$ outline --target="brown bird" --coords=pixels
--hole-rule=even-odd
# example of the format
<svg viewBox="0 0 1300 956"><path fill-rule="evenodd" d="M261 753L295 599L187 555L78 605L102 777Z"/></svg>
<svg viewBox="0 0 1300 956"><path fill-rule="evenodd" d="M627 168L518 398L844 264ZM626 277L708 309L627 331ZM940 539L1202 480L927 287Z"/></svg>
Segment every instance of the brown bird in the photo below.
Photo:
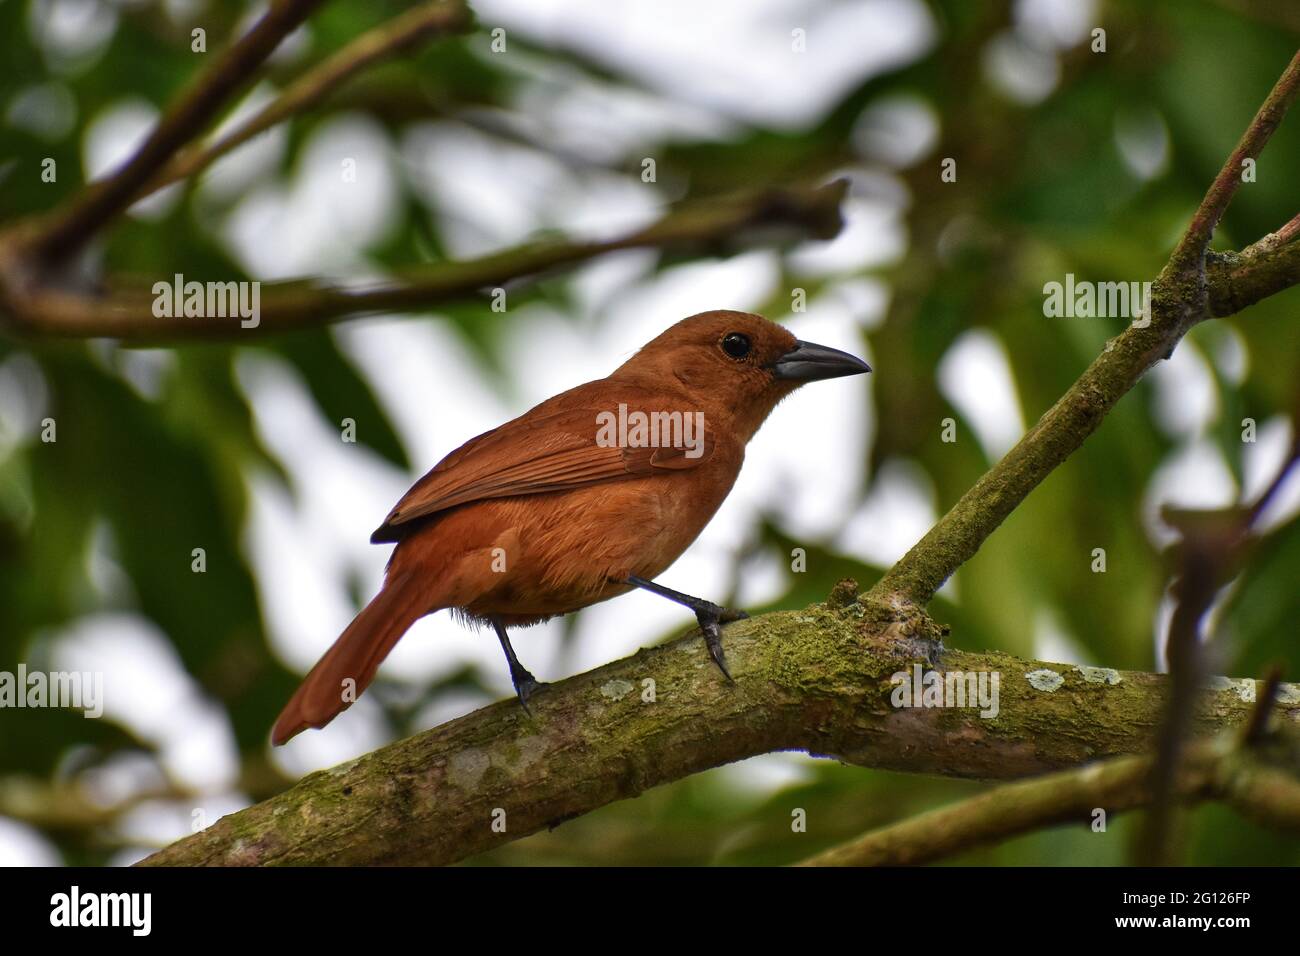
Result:
<svg viewBox="0 0 1300 956"><path fill-rule="evenodd" d="M522 706L540 685L517 659L506 628L531 625L643 587L694 610L712 658L729 680L719 625L746 615L653 583L696 538L728 494L741 468L746 444L779 401L805 382L870 372L868 364L850 354L796 339L789 331L755 314L713 310L684 319L662 333L607 378L570 389L452 451L406 493L372 537L372 543L396 542L383 587L309 673L276 722L271 739L278 746L308 727L322 727L359 697L399 638L421 617L447 607L473 624L491 624L499 638Z"/></svg>

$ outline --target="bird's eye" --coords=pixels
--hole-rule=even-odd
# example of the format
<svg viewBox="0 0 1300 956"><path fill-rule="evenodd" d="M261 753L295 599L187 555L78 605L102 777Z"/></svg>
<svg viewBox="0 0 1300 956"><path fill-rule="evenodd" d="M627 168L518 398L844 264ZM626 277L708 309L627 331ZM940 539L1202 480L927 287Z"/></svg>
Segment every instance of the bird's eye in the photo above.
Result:
<svg viewBox="0 0 1300 956"><path fill-rule="evenodd" d="M735 359L743 359L750 353L751 347L750 339L742 333L732 332L724 336L721 345L726 354Z"/></svg>

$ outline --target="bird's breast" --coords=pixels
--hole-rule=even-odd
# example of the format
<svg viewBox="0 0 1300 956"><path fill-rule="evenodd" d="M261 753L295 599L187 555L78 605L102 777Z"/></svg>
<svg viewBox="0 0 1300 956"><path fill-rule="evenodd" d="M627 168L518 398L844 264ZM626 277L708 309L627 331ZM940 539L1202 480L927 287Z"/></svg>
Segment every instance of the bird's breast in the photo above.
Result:
<svg viewBox="0 0 1300 956"><path fill-rule="evenodd" d="M481 527L495 527L494 540L500 543L500 571L485 592L462 608L473 616L501 618L508 623L525 623L568 612L628 591L630 586L618 583L630 575L653 579L671 565L698 536L728 494L740 469L741 457L724 450L707 463L689 471L625 479L559 493L485 501L465 510L483 510Z"/></svg>

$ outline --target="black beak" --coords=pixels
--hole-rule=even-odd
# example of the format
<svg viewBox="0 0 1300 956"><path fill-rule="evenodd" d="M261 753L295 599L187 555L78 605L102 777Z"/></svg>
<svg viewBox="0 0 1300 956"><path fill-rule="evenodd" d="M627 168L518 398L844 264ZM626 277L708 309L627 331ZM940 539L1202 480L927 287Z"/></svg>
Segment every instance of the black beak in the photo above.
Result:
<svg viewBox="0 0 1300 956"><path fill-rule="evenodd" d="M820 380L872 372L871 367L864 361L846 352L809 342L797 341L794 349L781 356L772 366L774 378L803 382Z"/></svg>

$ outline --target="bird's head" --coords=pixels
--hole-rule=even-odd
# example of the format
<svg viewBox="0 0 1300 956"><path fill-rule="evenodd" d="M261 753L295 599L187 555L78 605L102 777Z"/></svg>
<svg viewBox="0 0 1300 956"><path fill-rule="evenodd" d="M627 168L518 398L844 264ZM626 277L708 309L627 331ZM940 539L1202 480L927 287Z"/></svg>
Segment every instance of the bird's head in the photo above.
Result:
<svg viewBox="0 0 1300 956"><path fill-rule="evenodd" d="M847 352L797 339L789 330L756 314L725 310L698 313L677 323L652 340L615 373L615 377L672 384L703 407L721 410L747 440L779 401L803 383L870 372L870 365Z"/></svg>

